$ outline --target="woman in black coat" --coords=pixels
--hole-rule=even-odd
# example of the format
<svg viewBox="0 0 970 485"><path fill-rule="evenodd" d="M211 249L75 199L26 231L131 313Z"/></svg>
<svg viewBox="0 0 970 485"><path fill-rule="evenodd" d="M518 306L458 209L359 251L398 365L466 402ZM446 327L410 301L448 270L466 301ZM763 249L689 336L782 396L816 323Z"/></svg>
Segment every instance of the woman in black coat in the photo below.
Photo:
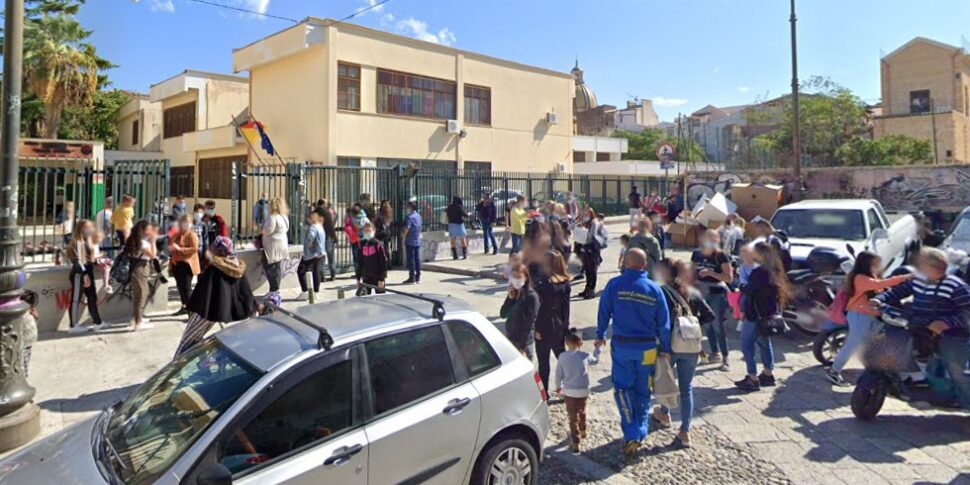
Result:
<svg viewBox="0 0 970 485"><path fill-rule="evenodd" d="M512 266L509 281L508 295L500 311L500 316L506 320L506 335L513 344L523 355L532 360L534 356L534 332L540 304L539 298L529 281L529 269L524 263L516 263Z"/></svg>
<svg viewBox="0 0 970 485"><path fill-rule="evenodd" d="M565 334L569 327L570 315L570 300L571 286L565 262L560 253L554 249L546 252L538 275L534 276L532 284L541 301L535 326L535 343L539 372L545 389L549 389L548 383L550 374L550 352L558 358L565 349Z"/></svg>
<svg viewBox="0 0 970 485"><path fill-rule="evenodd" d="M177 357L199 343L216 322L226 323L242 320L253 316L257 308L251 288L245 276L246 264L237 257L230 239L219 236L209 247L207 254L209 262L205 270L199 277L188 304L189 318L175 355Z"/></svg>

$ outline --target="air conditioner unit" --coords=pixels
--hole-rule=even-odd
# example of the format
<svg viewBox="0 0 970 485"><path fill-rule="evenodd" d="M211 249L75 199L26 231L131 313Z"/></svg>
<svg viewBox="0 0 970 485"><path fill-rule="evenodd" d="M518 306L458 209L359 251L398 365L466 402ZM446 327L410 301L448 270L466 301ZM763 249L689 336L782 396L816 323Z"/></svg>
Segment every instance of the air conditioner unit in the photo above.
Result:
<svg viewBox="0 0 970 485"><path fill-rule="evenodd" d="M450 134L461 134L461 125L458 120L447 120L447 132Z"/></svg>
<svg viewBox="0 0 970 485"><path fill-rule="evenodd" d="M557 124L558 122L558 117L557 113L553 112L547 112L546 115L546 120L548 124L553 125Z"/></svg>
<svg viewBox="0 0 970 485"><path fill-rule="evenodd" d="M558 163L557 168L558 172L561 173L565 173L567 170L567 165L564 163Z"/></svg>

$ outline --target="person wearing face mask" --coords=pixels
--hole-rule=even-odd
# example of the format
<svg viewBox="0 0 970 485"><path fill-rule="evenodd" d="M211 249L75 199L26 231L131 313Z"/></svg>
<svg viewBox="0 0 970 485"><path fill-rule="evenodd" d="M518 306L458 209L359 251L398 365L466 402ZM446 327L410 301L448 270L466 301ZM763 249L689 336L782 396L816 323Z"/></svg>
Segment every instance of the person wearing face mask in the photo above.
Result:
<svg viewBox="0 0 970 485"><path fill-rule="evenodd" d="M187 307L191 294L191 285L193 277L201 273L199 257L199 240L192 223L192 217L184 213L178 220L176 233L169 239L170 265L170 271L175 280L181 303L181 308L175 315L187 314Z"/></svg>
<svg viewBox="0 0 970 485"><path fill-rule="evenodd" d="M709 363L721 363L720 370L729 370L727 337L725 324L728 306L727 293L730 285L733 281L733 270L729 257L720 249L720 242L717 232L713 230L707 230L701 235L699 244L700 248L694 251L691 257L691 261L695 268L698 287L716 316L715 320L707 327L708 342L710 347Z"/></svg>
<svg viewBox="0 0 970 485"><path fill-rule="evenodd" d="M72 235L71 240L66 249L66 259L72 265L69 277L71 284L71 299L69 309L70 328L68 332L73 334L84 333L101 328L102 323L97 304L97 291L95 283L94 269L96 262L96 249L92 241L95 234L94 224L87 220L79 220L75 226ZM88 310L93 325L80 325L80 306L82 295L87 302Z"/></svg>
<svg viewBox="0 0 970 485"><path fill-rule="evenodd" d="M204 249L208 240L208 224L204 221L205 213L205 209L203 204L196 203L193 208L192 219L193 229L197 237L199 244L199 258L201 265L201 269L204 269L206 263L204 255Z"/></svg>
<svg viewBox="0 0 970 485"><path fill-rule="evenodd" d="M360 246L361 262L360 274L362 283L380 288L376 293L384 293L383 289L387 275L389 256L382 242L375 237L376 229L372 223L366 222L363 227ZM361 286L357 292L357 296L371 294L371 289Z"/></svg>
<svg viewBox="0 0 970 485"><path fill-rule="evenodd" d="M644 251L648 259L648 264L647 268L648 274L652 276L653 267L663 258L663 253L659 242L653 234L653 226L651 220L647 218L641 218L636 222L637 233L632 236L627 245L628 249L638 248Z"/></svg>
<svg viewBox="0 0 970 485"><path fill-rule="evenodd" d="M175 358L202 341L205 335L217 322L226 323L242 320L253 315L257 307L250 285L245 275L246 265L237 255L230 239L223 237L217 237L213 244L207 248L206 255L210 262L199 278L188 304L189 317L175 353Z"/></svg>
<svg viewBox="0 0 970 485"><path fill-rule="evenodd" d="M171 215L176 221L180 219L182 215L186 214L187 208L183 195L175 195L175 199L171 209Z"/></svg>
<svg viewBox="0 0 970 485"><path fill-rule="evenodd" d="M535 355L535 347L534 332L541 300L530 284L530 274L527 265L521 262L516 262L511 265L507 296L500 310L500 316L505 319L506 335L520 353L532 361Z"/></svg>
<svg viewBox="0 0 970 485"><path fill-rule="evenodd" d="M206 247L214 241L216 237L229 237L229 227L222 216L217 214L215 201L211 200L207 200L204 205L204 215L203 220L208 224L208 238L202 241Z"/></svg>
<svg viewBox="0 0 970 485"><path fill-rule="evenodd" d="M596 348L606 345L606 333L612 323L613 329L611 352L613 364L611 375L624 438L623 453L630 458L636 453L649 431L648 421L651 402L651 389L650 384L657 358L671 358L671 326L669 310L663 292L659 286L648 278L646 272L647 256L641 249L633 248L626 253L626 266L622 273L609 281L600 299L598 314Z"/></svg>
<svg viewBox="0 0 970 485"><path fill-rule="evenodd" d="M905 298L913 297L907 313L910 328L925 328L935 337L937 348L936 355L944 361L958 401L952 402L935 400L934 404L970 410L970 376L963 372L970 357L970 325L968 321L970 314L970 287L960 277L947 273L949 263L946 253L936 248L923 248L920 253L918 261L918 271L913 278L875 297L873 303L895 305Z"/></svg>
<svg viewBox="0 0 970 485"><path fill-rule="evenodd" d="M647 218L651 221L652 227L651 233L659 243L661 254L665 249L665 232L663 224L663 220L659 212L655 210L651 210L647 212Z"/></svg>

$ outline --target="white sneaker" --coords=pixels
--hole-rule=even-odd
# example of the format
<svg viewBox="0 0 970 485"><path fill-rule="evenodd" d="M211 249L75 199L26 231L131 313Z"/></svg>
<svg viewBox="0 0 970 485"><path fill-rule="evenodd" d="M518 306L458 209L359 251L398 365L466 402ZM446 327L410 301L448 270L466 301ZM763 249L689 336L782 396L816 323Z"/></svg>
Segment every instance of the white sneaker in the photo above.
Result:
<svg viewBox="0 0 970 485"><path fill-rule="evenodd" d="M79 325L69 328L67 332L70 334L83 334L89 332L93 330L92 326Z"/></svg>
<svg viewBox="0 0 970 485"><path fill-rule="evenodd" d="M295 299L295 301L307 301L309 300L309 296L308 292L301 292Z"/></svg>
<svg viewBox="0 0 970 485"><path fill-rule="evenodd" d="M146 324L150 323L150 319L146 318L143 318L142 322L140 323L145 324Z"/></svg>
<svg viewBox="0 0 970 485"><path fill-rule="evenodd" d="M135 329L137 331L141 331L155 328L154 324L152 324L148 321L147 320L143 320Z"/></svg>
<svg viewBox="0 0 970 485"><path fill-rule="evenodd" d="M106 328L108 328L108 324L104 323L93 325L90 327L92 332L96 332L100 331Z"/></svg>

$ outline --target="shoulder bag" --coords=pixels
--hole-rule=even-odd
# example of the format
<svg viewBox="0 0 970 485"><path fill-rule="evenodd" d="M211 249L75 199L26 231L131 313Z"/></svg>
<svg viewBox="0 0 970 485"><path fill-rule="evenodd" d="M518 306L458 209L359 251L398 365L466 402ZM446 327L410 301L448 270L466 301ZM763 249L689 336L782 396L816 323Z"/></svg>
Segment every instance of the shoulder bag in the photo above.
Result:
<svg viewBox="0 0 970 485"><path fill-rule="evenodd" d="M676 353L685 353L692 354L701 352L703 335L699 319L693 314L687 301L678 293L674 289L668 292L673 295L679 309L679 317L674 321L671 336L672 351Z"/></svg>

